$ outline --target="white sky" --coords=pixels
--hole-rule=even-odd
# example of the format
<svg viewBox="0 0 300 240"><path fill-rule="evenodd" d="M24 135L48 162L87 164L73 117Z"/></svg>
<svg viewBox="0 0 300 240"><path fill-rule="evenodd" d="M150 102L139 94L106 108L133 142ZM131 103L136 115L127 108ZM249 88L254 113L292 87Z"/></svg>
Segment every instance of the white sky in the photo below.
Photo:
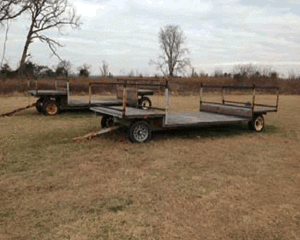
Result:
<svg viewBox="0 0 300 240"><path fill-rule="evenodd" d="M115 75L128 74L131 70L147 75L153 75L158 72L154 66L149 66L149 59L156 59L159 54L158 33L160 28L168 24L179 25L186 37L193 67L198 72L212 73L216 69L221 69L225 72L231 72L234 66L241 63L252 63L261 66L268 66L281 73L286 74L292 70L296 73L300 73L300 34L300 0L189 0L69 0L81 15L83 24L80 30L69 31L63 35L59 35L55 29L47 32L65 46L57 50L61 58L70 61L75 73L77 67L84 64L91 64L91 74L100 75L99 67L103 59L108 62L110 72ZM29 25L28 16L10 23L5 60L15 69L21 57L23 47ZM46 44L37 42L30 45L29 52L32 56L31 60L39 65L55 66L60 61L52 55ZM0 28L0 56L2 56L5 28Z"/></svg>

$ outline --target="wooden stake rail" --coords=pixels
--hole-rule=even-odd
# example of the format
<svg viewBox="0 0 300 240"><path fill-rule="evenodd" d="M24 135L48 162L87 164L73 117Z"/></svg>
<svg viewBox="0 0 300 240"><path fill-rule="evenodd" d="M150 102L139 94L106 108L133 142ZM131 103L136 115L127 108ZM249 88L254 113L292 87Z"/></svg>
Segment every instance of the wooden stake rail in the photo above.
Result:
<svg viewBox="0 0 300 240"><path fill-rule="evenodd" d="M13 111L6 113L0 115L2 117L9 116L17 112L19 112L32 107L36 106L36 103L34 103L32 104L22 108L17 109Z"/></svg>

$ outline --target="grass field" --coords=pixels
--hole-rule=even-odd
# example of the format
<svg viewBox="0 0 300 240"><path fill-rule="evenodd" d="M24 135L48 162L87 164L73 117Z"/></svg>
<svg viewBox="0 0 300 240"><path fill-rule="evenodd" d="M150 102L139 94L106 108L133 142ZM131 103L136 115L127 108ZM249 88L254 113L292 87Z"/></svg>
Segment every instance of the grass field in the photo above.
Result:
<svg viewBox="0 0 300 240"><path fill-rule="evenodd" d="M72 138L83 135L92 130L97 130L100 125L100 118L87 113L65 113L52 117L45 117L32 108L9 117L0 118L0 239L154 239L279 239L300 239L300 97L282 95L280 101L279 113L271 113L266 116L266 130L261 133L250 132L245 125L230 126L223 128L189 129L182 131L155 132L152 140L145 144L132 144L127 140L126 128L80 143L73 143ZM0 98L0 114L21 107L35 99L14 95ZM181 103L176 110L186 110L188 106L197 109L197 98L193 96L178 96L175 104Z"/></svg>

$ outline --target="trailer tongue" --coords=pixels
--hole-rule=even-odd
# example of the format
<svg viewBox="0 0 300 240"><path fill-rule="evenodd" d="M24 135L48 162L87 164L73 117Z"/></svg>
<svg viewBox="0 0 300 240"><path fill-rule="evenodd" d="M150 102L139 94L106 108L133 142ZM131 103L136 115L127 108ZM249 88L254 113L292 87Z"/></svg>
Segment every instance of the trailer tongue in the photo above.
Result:
<svg viewBox="0 0 300 240"><path fill-rule="evenodd" d="M2 117L7 117L13 115L13 114L27 109L32 107L36 106L36 103L32 103L34 104L31 104L25 107L16 109L10 112L5 113L0 115Z"/></svg>

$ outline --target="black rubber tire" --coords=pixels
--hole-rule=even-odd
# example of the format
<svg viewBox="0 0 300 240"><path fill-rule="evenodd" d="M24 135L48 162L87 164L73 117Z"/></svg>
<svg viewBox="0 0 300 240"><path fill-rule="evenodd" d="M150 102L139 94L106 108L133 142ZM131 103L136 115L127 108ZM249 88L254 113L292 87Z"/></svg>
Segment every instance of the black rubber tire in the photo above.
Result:
<svg viewBox="0 0 300 240"><path fill-rule="evenodd" d="M256 132L260 132L264 130L264 119L263 115L257 115L253 117L253 120L248 123L248 125L249 129Z"/></svg>
<svg viewBox="0 0 300 240"><path fill-rule="evenodd" d="M43 112L43 100L42 99L38 99L36 103L36 109L39 113Z"/></svg>
<svg viewBox="0 0 300 240"><path fill-rule="evenodd" d="M129 137L130 141L138 143L144 143L151 139L152 132L150 127L148 123L145 121L138 121L136 122L130 126L129 131Z"/></svg>
<svg viewBox="0 0 300 240"><path fill-rule="evenodd" d="M151 109L152 104L150 98L146 97L142 97L139 101L139 107L140 107L145 110L149 109L150 107Z"/></svg>
<svg viewBox="0 0 300 240"><path fill-rule="evenodd" d="M103 128L112 127L114 124L114 120L112 116L104 115L101 120L101 127Z"/></svg>
<svg viewBox="0 0 300 240"><path fill-rule="evenodd" d="M60 108L59 104L55 101L49 101L44 104L43 105L43 109L44 115L49 116L47 115L52 116L59 114L60 110Z"/></svg>

